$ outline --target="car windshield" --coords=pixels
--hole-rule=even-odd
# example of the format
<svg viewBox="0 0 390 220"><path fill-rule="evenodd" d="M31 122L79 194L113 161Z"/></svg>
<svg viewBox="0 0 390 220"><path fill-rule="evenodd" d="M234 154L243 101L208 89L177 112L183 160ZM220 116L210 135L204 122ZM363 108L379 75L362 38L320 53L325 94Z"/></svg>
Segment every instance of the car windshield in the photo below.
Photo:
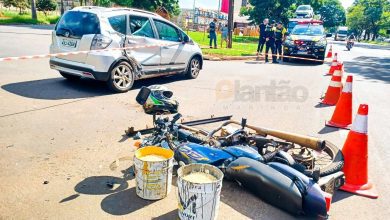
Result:
<svg viewBox="0 0 390 220"><path fill-rule="evenodd" d="M324 35L324 30L323 26L315 25L297 25L292 31L291 35L304 35L315 36Z"/></svg>
<svg viewBox="0 0 390 220"><path fill-rule="evenodd" d="M94 14L86 12L74 11L68 11L63 15L56 28L57 34L62 34L62 32L69 32L69 33L71 37L80 38L84 35L91 34L99 34L100 32L100 28L99 21L98 17Z"/></svg>
<svg viewBox="0 0 390 220"><path fill-rule="evenodd" d="M295 27L298 22L296 21L290 21L288 24L288 28L291 29Z"/></svg>
<svg viewBox="0 0 390 220"><path fill-rule="evenodd" d="M340 30L339 29L338 34L347 35L347 31L345 30Z"/></svg>
<svg viewBox="0 0 390 220"><path fill-rule="evenodd" d="M296 9L299 10L310 10L310 6L304 5L300 6Z"/></svg>

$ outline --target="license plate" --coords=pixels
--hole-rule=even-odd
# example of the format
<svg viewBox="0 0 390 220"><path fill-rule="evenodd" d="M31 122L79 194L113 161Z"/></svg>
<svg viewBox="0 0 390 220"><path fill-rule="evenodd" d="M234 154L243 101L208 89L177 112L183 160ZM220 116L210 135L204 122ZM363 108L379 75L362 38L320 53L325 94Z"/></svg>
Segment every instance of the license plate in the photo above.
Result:
<svg viewBox="0 0 390 220"><path fill-rule="evenodd" d="M62 42L62 46L72 48L76 48L77 44L77 41L76 40L68 39L63 39Z"/></svg>
<svg viewBox="0 0 390 220"><path fill-rule="evenodd" d="M307 51L297 51L297 54L307 54Z"/></svg>

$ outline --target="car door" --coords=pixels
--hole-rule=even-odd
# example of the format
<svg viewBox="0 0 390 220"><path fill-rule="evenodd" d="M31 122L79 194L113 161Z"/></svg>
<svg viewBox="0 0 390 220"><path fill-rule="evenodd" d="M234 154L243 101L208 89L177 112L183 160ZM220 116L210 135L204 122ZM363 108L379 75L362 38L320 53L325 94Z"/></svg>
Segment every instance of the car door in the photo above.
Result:
<svg viewBox="0 0 390 220"><path fill-rule="evenodd" d="M129 15L128 19L128 34L126 38L126 47L141 46L152 46L150 47L143 47L134 49L130 49L126 50L131 57L135 58L137 62L141 65L144 72L147 73L151 73L158 72L159 70L161 56L159 43L160 43L155 32L153 28L151 19L147 17L135 15Z"/></svg>
<svg viewBox="0 0 390 220"><path fill-rule="evenodd" d="M161 59L160 63L162 68L164 68L168 71L185 69L186 65L185 58L181 56L186 55L183 52L186 45L181 43L182 41L182 35L179 29L165 21L157 19L153 19L158 35L160 43L164 45L161 46Z"/></svg>

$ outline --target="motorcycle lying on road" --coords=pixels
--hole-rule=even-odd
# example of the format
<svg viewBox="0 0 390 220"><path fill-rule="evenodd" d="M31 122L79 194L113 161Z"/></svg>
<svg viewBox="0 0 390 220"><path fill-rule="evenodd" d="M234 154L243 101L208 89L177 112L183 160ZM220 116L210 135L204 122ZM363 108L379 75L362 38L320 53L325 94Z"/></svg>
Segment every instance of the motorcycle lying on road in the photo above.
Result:
<svg viewBox="0 0 390 220"><path fill-rule="evenodd" d="M151 88L143 87L137 96L137 102L144 107L145 112L153 115L154 128L130 132L130 136L138 136L148 134L142 141L139 147L152 146L159 146L173 150L175 159L179 165L195 163L203 163L216 166L224 172L226 179L235 181L255 194L263 200L292 214L326 218L329 205L325 191L331 194L344 184L342 170L343 165L343 157L341 151L335 146L329 142L306 136L252 126L247 124L247 120L243 119L239 122L230 120L231 116L196 121L184 123L177 123L182 115L171 105L165 108L161 106L161 93L170 94L164 99L170 99L173 93L164 91L167 89L156 86ZM194 127L196 125L212 123L224 120L228 120L212 131L208 131ZM266 138L267 134L282 140ZM165 115L176 113L172 118ZM154 108L158 101L160 105ZM173 103L178 103L174 99Z"/></svg>

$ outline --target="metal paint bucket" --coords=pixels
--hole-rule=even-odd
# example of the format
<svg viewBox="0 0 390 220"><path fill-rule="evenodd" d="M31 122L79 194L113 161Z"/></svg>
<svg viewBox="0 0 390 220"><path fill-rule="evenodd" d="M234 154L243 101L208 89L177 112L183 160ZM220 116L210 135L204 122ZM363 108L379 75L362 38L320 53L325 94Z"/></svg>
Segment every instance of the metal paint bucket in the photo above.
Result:
<svg viewBox="0 0 390 220"><path fill-rule="evenodd" d="M196 220L206 219L209 220L216 219L218 214L219 205L220 199L220 194L222 186L223 174L217 167L211 165L203 164L191 164L182 167L178 169L178 178L177 182L178 188L178 214L181 220L187 219ZM212 175L217 179L207 183L196 183L190 182L184 179L184 177L194 172L200 172Z"/></svg>
<svg viewBox="0 0 390 220"><path fill-rule="evenodd" d="M136 190L136 194L140 197L144 199L151 200L156 200L161 199L166 197L171 190L172 176L173 162L173 158L174 152L171 150L153 146L141 148L135 152L134 161L135 172ZM160 161L146 161L142 159L143 157L153 155L159 156L165 158L164 160Z"/></svg>

